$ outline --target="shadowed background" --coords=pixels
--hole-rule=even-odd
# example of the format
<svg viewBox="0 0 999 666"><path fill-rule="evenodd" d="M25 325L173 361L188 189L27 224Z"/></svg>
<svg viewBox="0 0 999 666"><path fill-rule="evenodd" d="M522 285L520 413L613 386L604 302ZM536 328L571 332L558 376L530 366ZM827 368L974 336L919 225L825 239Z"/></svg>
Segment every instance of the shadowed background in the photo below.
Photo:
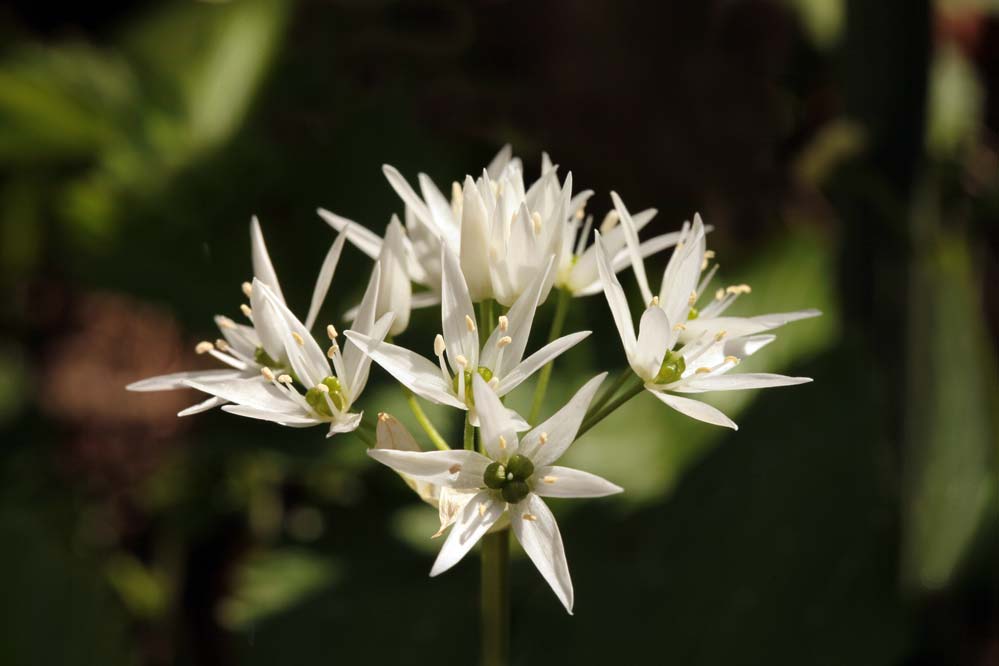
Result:
<svg viewBox="0 0 999 666"><path fill-rule="evenodd" d="M443 188L478 170L508 141L537 178L542 150L594 196L587 209L600 220L615 188L633 210L656 206L655 234L675 229L696 210L710 223L722 281L752 284L740 314L820 307L826 316L790 325L745 367L815 377L809 386L708 398L741 423L737 434L690 421L642 395L574 445L568 460L625 486L626 494L608 500L555 502L577 593L576 616L568 617L526 557L514 562L512 635L514 663L999 665L999 536L996 338L999 327L999 11L989 0L719 0L697 3L234 0L227 2L113 2L55 12L41 3L15 2L0 9L0 494L0 664L163 664L472 663L476 660L478 571L473 557L442 578L428 579L437 519L393 474L370 463L359 440L253 422L217 412L177 420L193 393L127 394L123 385L146 376L209 364L192 352L198 339L215 337L212 314L238 315L240 282L250 277L248 221L258 214L289 304L301 312L333 233L314 213L323 206L380 231L401 205L379 170L389 162L411 179L425 171ZM604 299L596 296L575 302L567 329L593 329L593 338L557 361L547 414L595 372L625 364ZM320 321L335 321L360 298L371 262L348 245ZM377 368L360 406L410 419L399 387ZM429 355L440 315L420 310L399 342ZM430 410L456 442L460 426L445 410ZM543 342L552 303L540 312L535 339ZM512 396L512 407L528 405L529 386Z"/></svg>

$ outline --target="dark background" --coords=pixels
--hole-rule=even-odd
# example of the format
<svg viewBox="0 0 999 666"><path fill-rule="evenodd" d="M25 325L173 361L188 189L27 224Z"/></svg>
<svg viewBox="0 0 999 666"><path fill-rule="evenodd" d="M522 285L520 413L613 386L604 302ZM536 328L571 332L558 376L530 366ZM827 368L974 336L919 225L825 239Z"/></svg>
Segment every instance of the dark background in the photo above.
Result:
<svg viewBox="0 0 999 666"><path fill-rule="evenodd" d="M999 18L982 1L738 0L699 2L402 2L235 0L229 2L83 3L61 10L40 2L0 6L0 486L0 664L160 664L475 663L478 571L473 559L430 581L435 516L391 474L368 463L360 440L245 421L218 411L181 420L174 416L194 395L124 393L126 382L204 363L192 350L218 312L238 315L239 283L250 275L247 220L258 213L290 304L302 309L333 233L313 213L321 205L380 230L401 205L379 172L389 162L411 179L424 170L442 187L478 170L508 141L536 178L542 149L595 195L588 209L600 219L615 188L634 209L657 206L656 233L674 229L696 209L711 224L724 280L753 284L742 313L821 307L825 317L790 325L752 367L815 377L813 385L717 399L742 427L735 434L681 418L642 396L573 446L571 461L624 485L621 498L555 504L577 591L576 615L569 618L525 557L513 564L514 663L999 665L999 551L997 389L999 158ZM587 376L625 363L604 300L577 301L568 327L596 332L556 366L549 411ZM360 296L371 262L348 248L321 321L337 319ZM361 406L406 415L399 390L377 369ZM418 313L401 343L428 354L439 323L432 309ZM550 304L535 327L543 337Z"/></svg>

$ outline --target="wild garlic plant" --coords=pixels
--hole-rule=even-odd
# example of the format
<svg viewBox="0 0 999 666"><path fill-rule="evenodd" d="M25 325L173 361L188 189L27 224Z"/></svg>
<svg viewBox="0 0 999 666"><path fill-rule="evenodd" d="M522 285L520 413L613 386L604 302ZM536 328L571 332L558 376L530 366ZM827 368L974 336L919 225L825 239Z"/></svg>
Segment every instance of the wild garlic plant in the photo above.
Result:
<svg viewBox="0 0 999 666"><path fill-rule="evenodd" d="M214 355L226 368L178 373L139 381L127 388L138 391L194 388L209 397L178 415L184 416L219 406L226 412L291 427L328 426L328 436L353 432L369 446L368 456L396 471L421 499L439 509L440 529L430 539L450 531L429 574L444 574L481 541L483 576L483 661L491 665L506 662L508 638L507 576L510 530L569 614L573 611L574 592L559 528L543 497L595 498L623 491L619 486L594 474L554 464L575 440L627 402L646 391L679 413L708 424L737 428L719 409L689 396L708 392L776 387L809 382L809 378L735 371L742 360L777 339L771 331L791 321L819 315L814 309L741 318L725 314L734 301L751 290L748 285L712 287L717 268L707 244L709 230L697 215L678 230L641 240L639 234L656 216L654 208L632 215L618 194L611 192L612 207L597 227L585 208L594 192L573 193L573 180L543 155L540 178L527 185L521 162L506 145L480 175L452 183L450 199L425 174L418 174L419 195L399 171L386 165L382 171L402 201L405 224L393 215L382 238L362 225L322 208L318 215L338 232L321 268L304 321L288 309L256 218L250 227L253 276L243 284L242 324L222 315L215 318L222 337L196 345L197 353ZM589 330L562 334L571 303L603 292L619 335L627 365L599 393L607 372L594 376L548 419L539 418L555 358L589 337ZM311 334L347 241L375 260L361 303L346 310L343 334L332 321L323 326L322 345ZM433 450L425 450L397 419L383 412L373 419L357 408L373 362L398 381ZM463 440L452 445L422 409L421 400L452 408L464 421ZM396 339L407 334L411 309L440 305L441 331L432 339ZM545 301L555 301L547 343L528 354L530 331ZM520 415L502 401L537 373L531 412ZM652 291L644 264L646 258L672 248L657 294ZM617 274L631 267L643 299L636 320Z"/></svg>

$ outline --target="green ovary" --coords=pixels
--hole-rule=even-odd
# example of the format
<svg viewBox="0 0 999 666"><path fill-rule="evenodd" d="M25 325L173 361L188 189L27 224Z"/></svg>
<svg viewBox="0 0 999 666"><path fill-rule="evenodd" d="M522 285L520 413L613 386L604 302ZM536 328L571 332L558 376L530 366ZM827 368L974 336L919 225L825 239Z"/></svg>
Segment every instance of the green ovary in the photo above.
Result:
<svg viewBox="0 0 999 666"><path fill-rule="evenodd" d="M668 351L665 356L658 373L652 382L655 384L669 384L679 380L682 376L686 368L685 362L683 356L676 352L672 351Z"/></svg>
<svg viewBox="0 0 999 666"><path fill-rule="evenodd" d="M487 487L496 490L500 490L504 500L511 504L515 504L523 500L531 492L527 481L534 472L534 466L530 459L525 456L517 454L510 458L506 464L494 462L487 466L484 475L484 482Z"/></svg>
<svg viewBox="0 0 999 666"><path fill-rule="evenodd" d="M272 370L280 370L284 368L280 361L276 360L269 355L263 347L257 347L254 353L254 360L258 365L270 368Z"/></svg>
<svg viewBox="0 0 999 666"><path fill-rule="evenodd" d="M474 397L472 385L472 371L467 370L463 371L464 377L465 402L470 407L474 407ZM487 367L483 366L479 366L476 371L482 377L484 381L489 382L493 377L493 372ZM459 387L459 375L455 374L452 381L454 391L457 396Z"/></svg>
<svg viewBox="0 0 999 666"><path fill-rule="evenodd" d="M305 399L312 409L319 414L327 418L332 418L333 414L325 398L323 391L316 387L308 389L305 395ZM346 398L343 392L341 384L337 377L330 376L324 379L322 383L328 390L329 399L337 409L345 412L347 404Z"/></svg>

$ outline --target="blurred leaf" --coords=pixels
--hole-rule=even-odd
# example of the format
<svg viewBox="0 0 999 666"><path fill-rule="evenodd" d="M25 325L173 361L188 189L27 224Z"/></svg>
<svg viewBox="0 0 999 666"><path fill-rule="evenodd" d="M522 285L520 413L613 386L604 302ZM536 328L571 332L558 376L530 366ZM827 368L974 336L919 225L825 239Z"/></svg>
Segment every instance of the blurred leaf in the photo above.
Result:
<svg viewBox="0 0 999 666"><path fill-rule="evenodd" d="M824 49L828 49L835 45L842 32L846 11L845 0L785 0L793 9L797 11L804 26L817 47Z"/></svg>
<svg viewBox="0 0 999 666"><path fill-rule="evenodd" d="M154 618L162 616L168 605L169 597L168 583L162 574L148 567L130 553L122 551L110 557L105 568L109 582L132 613L142 618Z"/></svg>
<svg viewBox="0 0 999 666"><path fill-rule="evenodd" d="M336 579L336 570L333 563L307 550L291 548L254 553L236 571L233 593L219 607L219 621L227 627L236 630L247 629L259 621L288 609L321 590Z"/></svg>
<svg viewBox="0 0 999 666"><path fill-rule="evenodd" d="M980 131L982 121L984 94L974 67L955 46L940 49L935 57L930 70L927 130L927 151L937 158L957 158L960 152L971 145Z"/></svg>

